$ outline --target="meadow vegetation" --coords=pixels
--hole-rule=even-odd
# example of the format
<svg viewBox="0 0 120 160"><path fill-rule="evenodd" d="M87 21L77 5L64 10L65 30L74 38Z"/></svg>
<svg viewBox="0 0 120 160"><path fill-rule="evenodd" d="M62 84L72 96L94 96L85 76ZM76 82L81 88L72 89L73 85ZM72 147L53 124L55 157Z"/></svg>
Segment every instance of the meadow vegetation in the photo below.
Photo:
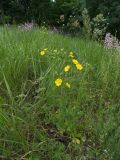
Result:
<svg viewBox="0 0 120 160"><path fill-rule="evenodd" d="M43 28L35 28L31 31L24 31L16 27L0 27L0 159L15 160L119 160L120 156L120 123L119 119L120 115L120 52L112 49L106 49L100 44L92 40L73 38L48 31Z"/></svg>

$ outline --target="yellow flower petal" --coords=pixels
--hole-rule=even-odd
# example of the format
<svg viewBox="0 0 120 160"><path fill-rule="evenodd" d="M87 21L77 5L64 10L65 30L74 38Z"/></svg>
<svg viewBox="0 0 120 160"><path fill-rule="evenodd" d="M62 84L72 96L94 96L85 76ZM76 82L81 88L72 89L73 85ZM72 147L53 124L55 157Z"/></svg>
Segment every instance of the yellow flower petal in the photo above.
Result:
<svg viewBox="0 0 120 160"><path fill-rule="evenodd" d="M69 71L71 67L68 65L64 67L64 72L68 72Z"/></svg>
<svg viewBox="0 0 120 160"><path fill-rule="evenodd" d="M62 79L59 78L55 80L55 85L58 87L62 85Z"/></svg>

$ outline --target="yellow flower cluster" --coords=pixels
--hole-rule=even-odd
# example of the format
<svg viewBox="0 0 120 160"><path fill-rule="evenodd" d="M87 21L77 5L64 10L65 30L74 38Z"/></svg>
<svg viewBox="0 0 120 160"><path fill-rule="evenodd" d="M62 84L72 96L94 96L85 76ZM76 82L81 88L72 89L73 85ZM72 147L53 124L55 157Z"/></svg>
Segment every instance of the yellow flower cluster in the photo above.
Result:
<svg viewBox="0 0 120 160"><path fill-rule="evenodd" d="M77 70L81 71L83 68L82 64L79 63L77 59L76 60L73 52L69 52L69 57L72 58L72 62L76 67ZM58 88L59 87L62 85L63 81L61 78L59 78L55 80L55 84ZM66 65L63 70L64 70L65 73L69 72L71 70L71 66L70 65ZM49 48L45 48L38 53L42 56L44 56L45 55L48 49ZM65 85L68 89L69 88L71 87L70 83L66 82ZM57 50L56 48L55 50L52 51L56 53L57 51ZM64 49L61 49L62 52Z"/></svg>
<svg viewBox="0 0 120 160"><path fill-rule="evenodd" d="M82 70L83 68L83 67L76 59L72 59L72 61L76 66L77 70Z"/></svg>
<svg viewBox="0 0 120 160"><path fill-rule="evenodd" d="M55 80L55 84L58 88L59 87L62 85L63 81L63 80L59 78ZM66 87L70 88L71 87L69 83L67 82L65 83Z"/></svg>
<svg viewBox="0 0 120 160"><path fill-rule="evenodd" d="M82 64L79 63L77 59L76 60L73 52L70 52L69 55L70 58L71 56L73 64L75 64L76 68L76 69L81 71L83 68ZM63 80L59 78L55 80L55 84L58 88L59 87L61 86L63 81L61 81ZM66 65L64 68L64 72L69 72L71 68L71 66L70 65ZM66 81L65 85L68 89L69 88L72 86L67 82Z"/></svg>
<svg viewBox="0 0 120 160"><path fill-rule="evenodd" d="M75 53L71 52L69 53L69 57L73 58L72 61L74 65L75 63L77 70L82 70L83 68L83 66L74 58L74 54Z"/></svg>

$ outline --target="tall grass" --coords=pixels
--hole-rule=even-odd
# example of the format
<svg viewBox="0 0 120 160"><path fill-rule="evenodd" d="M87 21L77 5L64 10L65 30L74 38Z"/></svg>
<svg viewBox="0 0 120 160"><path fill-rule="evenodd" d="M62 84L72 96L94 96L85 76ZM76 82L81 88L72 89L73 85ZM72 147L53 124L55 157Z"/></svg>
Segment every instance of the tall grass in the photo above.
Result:
<svg viewBox="0 0 120 160"><path fill-rule="evenodd" d="M1 27L0 30L0 158L13 160L14 159L18 159L35 160L39 159L52 160L73 160L71 159L82 160L86 159L109 160L119 160L120 155L119 151L120 145L120 136L119 120L120 112L119 108L120 104L120 53L115 51L103 49L105 48L96 42L84 39L72 38L53 33L43 29L36 28L29 32L23 31L17 28L7 28ZM70 58L68 55L70 51L74 52L76 58L83 66L83 71L77 71ZM56 87L54 81L58 78L64 79L61 87ZM64 73L63 68L68 64L72 67L69 73ZM45 48L49 48L44 56L40 56L39 52ZM68 81L71 85L71 88L66 88L64 82Z"/></svg>

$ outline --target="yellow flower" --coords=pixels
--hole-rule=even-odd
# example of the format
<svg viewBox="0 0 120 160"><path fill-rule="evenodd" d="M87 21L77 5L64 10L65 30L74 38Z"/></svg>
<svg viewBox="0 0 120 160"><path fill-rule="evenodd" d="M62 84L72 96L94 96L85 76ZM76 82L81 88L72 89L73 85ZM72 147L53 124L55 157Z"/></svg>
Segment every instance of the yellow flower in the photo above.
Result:
<svg viewBox="0 0 120 160"><path fill-rule="evenodd" d="M68 82L64 85L66 85L66 87L70 88L71 86Z"/></svg>
<svg viewBox="0 0 120 160"><path fill-rule="evenodd" d="M68 72L70 70L70 66L68 64L65 68L64 66L64 72Z"/></svg>
<svg viewBox="0 0 120 160"><path fill-rule="evenodd" d="M73 55L73 52L70 52L69 55Z"/></svg>
<svg viewBox="0 0 120 160"><path fill-rule="evenodd" d="M75 144L80 144L80 140L76 138L75 138L71 141Z"/></svg>
<svg viewBox="0 0 120 160"><path fill-rule="evenodd" d="M73 52L70 52L69 55L69 57L74 58Z"/></svg>
<svg viewBox="0 0 120 160"><path fill-rule="evenodd" d="M47 51L48 49L49 48L45 48L44 51Z"/></svg>
<svg viewBox="0 0 120 160"><path fill-rule="evenodd" d="M69 55L69 57L74 58L74 56L73 55Z"/></svg>
<svg viewBox="0 0 120 160"><path fill-rule="evenodd" d="M44 50L40 52L41 57L42 56L45 55L45 51Z"/></svg>
<svg viewBox="0 0 120 160"><path fill-rule="evenodd" d="M59 78L55 80L55 83L57 87L61 86L62 84L62 79Z"/></svg>
<svg viewBox="0 0 120 160"><path fill-rule="evenodd" d="M76 63L76 67L78 70L82 70L83 68L83 67L79 62L77 65Z"/></svg>
<svg viewBox="0 0 120 160"><path fill-rule="evenodd" d="M75 59L72 60L72 62L76 65L80 63Z"/></svg>

